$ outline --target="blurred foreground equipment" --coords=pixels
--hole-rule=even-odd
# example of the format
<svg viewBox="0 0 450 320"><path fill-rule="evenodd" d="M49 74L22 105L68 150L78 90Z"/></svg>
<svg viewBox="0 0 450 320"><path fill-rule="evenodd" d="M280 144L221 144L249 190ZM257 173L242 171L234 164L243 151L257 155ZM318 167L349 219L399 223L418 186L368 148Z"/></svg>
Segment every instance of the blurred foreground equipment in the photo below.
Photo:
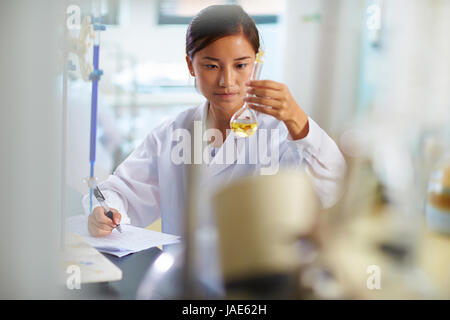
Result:
<svg viewBox="0 0 450 320"><path fill-rule="evenodd" d="M220 259L227 297L234 298L298 298L302 294L298 291L297 280L299 269L309 261L301 254L300 245L307 240L314 228L317 221L317 215L318 203L308 177L304 172L285 172L271 176L254 176L239 180L227 186L218 192L214 198L214 205L217 216L217 227L219 242Z"/></svg>

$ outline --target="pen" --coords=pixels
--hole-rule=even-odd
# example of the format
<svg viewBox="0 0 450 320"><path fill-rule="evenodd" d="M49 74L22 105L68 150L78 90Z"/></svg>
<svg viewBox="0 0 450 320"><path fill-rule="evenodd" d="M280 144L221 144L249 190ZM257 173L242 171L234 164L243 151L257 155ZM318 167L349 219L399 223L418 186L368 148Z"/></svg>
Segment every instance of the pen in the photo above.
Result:
<svg viewBox="0 0 450 320"><path fill-rule="evenodd" d="M106 212L106 216L112 220L114 223L113 217L113 213L112 211L106 203L105 200L105 198L98 187L99 186L95 186L93 189L93 192L95 197ZM122 233L121 227L119 223L116 227L118 231Z"/></svg>

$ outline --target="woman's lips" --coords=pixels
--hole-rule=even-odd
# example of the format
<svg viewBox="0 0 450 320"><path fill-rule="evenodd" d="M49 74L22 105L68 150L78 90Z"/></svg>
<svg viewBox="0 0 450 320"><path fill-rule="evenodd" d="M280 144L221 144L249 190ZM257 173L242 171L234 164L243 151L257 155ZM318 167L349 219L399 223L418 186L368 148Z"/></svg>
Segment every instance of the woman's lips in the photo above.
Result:
<svg viewBox="0 0 450 320"><path fill-rule="evenodd" d="M228 100L232 99L237 96L237 93L227 93L221 94L223 93L217 93L216 95L220 97L221 99Z"/></svg>

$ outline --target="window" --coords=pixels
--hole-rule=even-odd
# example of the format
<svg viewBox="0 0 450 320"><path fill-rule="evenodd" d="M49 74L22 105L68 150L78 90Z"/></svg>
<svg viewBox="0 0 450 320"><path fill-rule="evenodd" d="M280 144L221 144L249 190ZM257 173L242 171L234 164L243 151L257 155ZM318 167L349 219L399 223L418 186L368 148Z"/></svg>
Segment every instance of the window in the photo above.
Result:
<svg viewBox="0 0 450 320"><path fill-rule="evenodd" d="M231 0L159 0L158 5L158 24L162 25L167 24L188 24L199 11L208 6L216 4L236 4L241 5L244 9L254 20L256 24L269 24L278 22L278 16L280 13L280 8L279 1L273 0L240 0L242 1Z"/></svg>
<svg viewBox="0 0 450 320"><path fill-rule="evenodd" d="M119 23L120 4L120 0L104 0L93 4L84 3L80 5L81 11L82 13L82 17L84 17L84 13L93 13L89 14L93 19L93 14L95 6L97 4L100 11L101 23L107 25L118 25Z"/></svg>

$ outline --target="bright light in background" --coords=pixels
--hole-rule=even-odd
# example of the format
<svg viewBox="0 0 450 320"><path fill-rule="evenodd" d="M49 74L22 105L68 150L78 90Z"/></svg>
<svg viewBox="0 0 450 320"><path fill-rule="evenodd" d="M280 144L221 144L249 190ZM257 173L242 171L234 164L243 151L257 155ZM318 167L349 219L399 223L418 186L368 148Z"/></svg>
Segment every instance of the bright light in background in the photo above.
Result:
<svg viewBox="0 0 450 320"><path fill-rule="evenodd" d="M368 16L366 24L368 29L371 30L379 30L381 27L381 8L379 4L369 5L366 11Z"/></svg>
<svg viewBox="0 0 450 320"><path fill-rule="evenodd" d="M155 271L159 273L164 273L168 271L172 266L174 262L174 257L170 254L166 253L162 253L156 260L153 265Z"/></svg>

